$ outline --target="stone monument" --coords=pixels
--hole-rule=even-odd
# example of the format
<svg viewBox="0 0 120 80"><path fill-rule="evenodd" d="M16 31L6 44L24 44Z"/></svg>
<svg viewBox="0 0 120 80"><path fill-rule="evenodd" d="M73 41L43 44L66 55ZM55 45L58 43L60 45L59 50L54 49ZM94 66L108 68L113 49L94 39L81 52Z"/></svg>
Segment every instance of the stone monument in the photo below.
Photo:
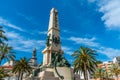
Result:
<svg viewBox="0 0 120 80"><path fill-rule="evenodd" d="M65 58L63 55L63 50L61 48L60 32L58 17L58 11L54 8L52 8L50 12L50 18L49 23L47 36L46 45L45 49L41 52L43 52L43 63L41 67L40 68L41 73L40 71L38 75L38 77L41 79L39 80L79 80L79 77L76 77L76 79L75 78L76 75L73 73L73 69L69 67L71 66L70 65L69 63Z"/></svg>
<svg viewBox="0 0 120 80"><path fill-rule="evenodd" d="M58 13L56 9L54 8L53 7L50 13L50 17L48 31L47 36L46 47L43 51L43 66L50 66L52 62L52 54L53 54L58 51L60 51L60 54L63 54L63 52L61 48L60 33L59 25L58 20Z"/></svg>

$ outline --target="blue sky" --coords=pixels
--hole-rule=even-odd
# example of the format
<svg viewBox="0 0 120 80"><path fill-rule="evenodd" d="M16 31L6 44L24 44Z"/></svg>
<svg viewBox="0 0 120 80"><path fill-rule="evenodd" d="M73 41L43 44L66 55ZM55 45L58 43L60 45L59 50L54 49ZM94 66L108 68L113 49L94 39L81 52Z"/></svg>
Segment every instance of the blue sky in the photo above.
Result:
<svg viewBox="0 0 120 80"><path fill-rule="evenodd" d="M14 50L15 50L17 59L18 59L25 56L25 57L29 58L32 56L32 52L34 48L37 48L37 53L38 63L42 62L42 51L45 47L46 35L46 33L48 29L49 17L50 11L53 7L57 9L59 14L59 21L61 32L62 49L64 50L64 55L68 60L70 63L74 60L71 56L71 54L81 46L86 46L91 48L97 51L98 56L97 57L98 60L105 61L112 60L114 56L119 56L120 54L120 17L119 12L120 14L120 10L119 3L120 5L120 0L4 0L0 1L0 25L3 26L6 33L5 35L8 37L9 41L8 40L9 45L13 46Z"/></svg>

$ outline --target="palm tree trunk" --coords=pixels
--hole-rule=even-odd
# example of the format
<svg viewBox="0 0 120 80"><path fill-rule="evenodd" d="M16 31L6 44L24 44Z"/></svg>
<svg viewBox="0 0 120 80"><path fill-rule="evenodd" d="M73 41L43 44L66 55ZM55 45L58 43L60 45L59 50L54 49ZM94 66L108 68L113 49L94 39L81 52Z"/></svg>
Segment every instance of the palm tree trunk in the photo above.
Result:
<svg viewBox="0 0 120 80"><path fill-rule="evenodd" d="M22 80L23 76L23 72L21 72L20 76L20 80Z"/></svg>
<svg viewBox="0 0 120 80"><path fill-rule="evenodd" d="M81 80L81 74L80 70L78 71L80 76L80 80Z"/></svg>
<svg viewBox="0 0 120 80"><path fill-rule="evenodd" d="M18 72L18 80L20 80L20 72Z"/></svg>
<svg viewBox="0 0 120 80"><path fill-rule="evenodd" d="M85 63L84 64L84 76L85 80L88 80L88 76L87 69Z"/></svg>

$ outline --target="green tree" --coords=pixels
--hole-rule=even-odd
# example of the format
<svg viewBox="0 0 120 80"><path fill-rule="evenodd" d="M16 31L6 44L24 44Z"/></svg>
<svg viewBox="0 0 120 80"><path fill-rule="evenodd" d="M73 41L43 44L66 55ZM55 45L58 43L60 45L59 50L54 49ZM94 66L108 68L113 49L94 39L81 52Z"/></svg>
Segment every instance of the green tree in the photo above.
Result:
<svg viewBox="0 0 120 80"><path fill-rule="evenodd" d="M4 31L2 26L0 26L0 46L5 42L2 40L8 41L7 37L4 35L5 31Z"/></svg>
<svg viewBox="0 0 120 80"><path fill-rule="evenodd" d="M12 72L16 74L17 72L18 76L18 79L21 80L22 80L24 72L25 73L29 73L30 74L32 70L32 69L28 63L28 61L25 57L23 58L19 59L21 60L16 61L14 66Z"/></svg>
<svg viewBox="0 0 120 80"><path fill-rule="evenodd" d="M0 79L5 77L9 75L4 71L4 69L0 67Z"/></svg>
<svg viewBox="0 0 120 80"><path fill-rule="evenodd" d="M94 75L93 73L94 78L100 78L100 80L104 77L104 73L105 74L103 69L101 68L96 68Z"/></svg>
<svg viewBox="0 0 120 80"><path fill-rule="evenodd" d="M115 76L116 76L117 80L119 80L118 77L119 79L118 75L120 74L120 70L118 66L116 64L112 64L111 71Z"/></svg>
<svg viewBox="0 0 120 80"><path fill-rule="evenodd" d="M76 71L80 71L79 70L84 73L84 76L85 80L88 80L88 71L90 73L94 73L95 69L97 66L96 61L96 57L95 50L89 49L91 48L84 47L80 47L80 49L75 51L72 55L75 59L74 62L73 66L74 64L74 68Z"/></svg>
<svg viewBox="0 0 120 80"><path fill-rule="evenodd" d="M15 56L13 50L11 46L8 46L8 43L7 45L5 41L8 41L7 37L3 34L5 34L5 31L4 31L2 26L0 26L0 65L3 59L6 59L7 61L14 60ZM8 76L7 73L8 72L5 72L3 68L0 68L0 78Z"/></svg>
<svg viewBox="0 0 120 80"><path fill-rule="evenodd" d="M5 41L8 41L7 37L4 35L5 31L4 31L2 26L0 26L0 65L3 59L6 59L7 61L14 60L15 56L13 50L11 46L8 46L8 43L7 45Z"/></svg>
<svg viewBox="0 0 120 80"><path fill-rule="evenodd" d="M13 51L13 49L10 45L9 47L8 44L2 44L4 45L0 46L0 65L3 59L6 59L7 61L14 60L15 59L15 55Z"/></svg>

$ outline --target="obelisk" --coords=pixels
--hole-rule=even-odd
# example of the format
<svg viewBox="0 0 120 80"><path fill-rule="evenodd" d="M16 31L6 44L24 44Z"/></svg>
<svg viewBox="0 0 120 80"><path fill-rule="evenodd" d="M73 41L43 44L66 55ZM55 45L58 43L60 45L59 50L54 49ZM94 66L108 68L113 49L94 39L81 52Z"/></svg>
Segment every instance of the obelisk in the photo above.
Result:
<svg viewBox="0 0 120 80"><path fill-rule="evenodd" d="M50 17L48 29L47 35L46 48L42 51L43 53L43 66L45 66L46 64L46 66L51 64L51 58L52 54L53 54L58 51L60 51L60 54L64 53L63 52L61 48L60 33L59 25L58 18L58 11L54 8L52 8L50 12Z"/></svg>

